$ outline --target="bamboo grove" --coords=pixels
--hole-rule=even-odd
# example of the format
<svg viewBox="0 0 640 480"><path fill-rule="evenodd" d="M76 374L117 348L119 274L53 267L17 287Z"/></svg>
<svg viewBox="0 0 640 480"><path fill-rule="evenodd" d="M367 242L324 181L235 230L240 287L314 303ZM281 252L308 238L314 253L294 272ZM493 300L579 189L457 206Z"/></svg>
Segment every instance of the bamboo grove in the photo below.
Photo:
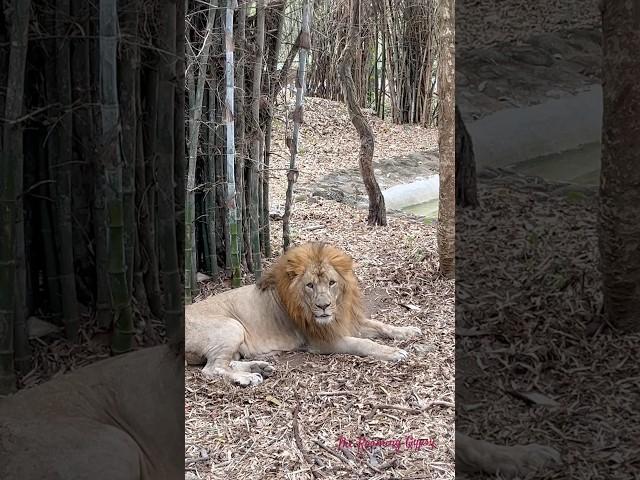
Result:
<svg viewBox="0 0 640 480"><path fill-rule="evenodd" d="M285 84L294 59L300 49L299 41L284 51L283 42L288 4L285 0L238 3L232 0L215 0L211 3L192 0L188 2L186 39L188 108L188 165L186 210L185 277L185 301L190 302L193 295L198 293L197 271L215 275L223 271L231 272L233 286L240 285L244 271L253 272L256 278L260 278L263 256L271 256L269 221L269 172L274 101Z"/></svg>
<svg viewBox="0 0 640 480"><path fill-rule="evenodd" d="M426 127L437 125L437 95L436 91L438 46L436 18L438 3L434 0L372 0L360 2L361 19L353 73L358 103L362 108L370 108L381 118L389 117L394 123L417 123ZM337 66L348 37L350 0L315 0L312 60L308 70L309 95L335 100L344 100Z"/></svg>
<svg viewBox="0 0 640 480"><path fill-rule="evenodd" d="M157 341L164 335L179 337L183 330L183 283L185 142L184 133L184 2L113 0L14 0L0 15L0 104L2 123L0 167L0 340L0 392L15 388L15 370L22 374L30 370L30 345L26 320L36 316L62 328L72 342L86 337L87 332L104 331L110 333L112 353L126 352L141 342Z"/></svg>
<svg viewBox="0 0 640 480"><path fill-rule="evenodd" d="M214 276L222 272L230 273L234 287L240 285L245 271L260 277L263 258L271 256L269 213L269 177L272 137L273 112L283 88L295 84L296 96L295 107L289 114L293 128L287 139L290 151L287 197L283 219L283 249L288 247L293 186L297 175L296 157L303 116L304 95L310 95L343 101L344 80L338 69L348 39L351 14L349 0L251 0L244 2L229 0L188 0L186 40L188 108L188 160L185 255L185 301L189 303L198 292L198 271ZM357 106L373 108L382 118L388 110L394 122L433 125L436 115L436 82L435 2L418 2L411 0L376 0L359 2L358 28L351 67Z"/></svg>

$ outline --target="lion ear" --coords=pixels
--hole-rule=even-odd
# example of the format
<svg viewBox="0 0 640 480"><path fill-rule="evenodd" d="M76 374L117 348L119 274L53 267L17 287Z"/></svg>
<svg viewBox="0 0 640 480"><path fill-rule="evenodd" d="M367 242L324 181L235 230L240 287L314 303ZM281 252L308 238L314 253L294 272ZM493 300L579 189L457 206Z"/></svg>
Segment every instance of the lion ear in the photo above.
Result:
<svg viewBox="0 0 640 480"><path fill-rule="evenodd" d="M289 278L293 279L303 273L304 269L299 262L291 258L289 258L286 263L286 266L285 270Z"/></svg>

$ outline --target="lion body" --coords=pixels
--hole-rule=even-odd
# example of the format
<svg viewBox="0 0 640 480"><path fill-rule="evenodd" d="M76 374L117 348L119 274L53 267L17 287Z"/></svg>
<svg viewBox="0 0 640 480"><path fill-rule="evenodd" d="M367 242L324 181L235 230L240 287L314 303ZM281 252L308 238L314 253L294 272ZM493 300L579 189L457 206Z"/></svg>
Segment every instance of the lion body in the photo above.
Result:
<svg viewBox="0 0 640 480"><path fill-rule="evenodd" d="M255 285L249 285L224 292L192 305L186 307L186 326L187 362L191 364L202 364L208 351L223 344L224 340L234 335L240 325L244 333L241 343L233 356L234 361L243 358L251 359L261 356L267 356L275 352L298 350L305 345L305 336L293 327L290 318L271 290L261 290Z"/></svg>

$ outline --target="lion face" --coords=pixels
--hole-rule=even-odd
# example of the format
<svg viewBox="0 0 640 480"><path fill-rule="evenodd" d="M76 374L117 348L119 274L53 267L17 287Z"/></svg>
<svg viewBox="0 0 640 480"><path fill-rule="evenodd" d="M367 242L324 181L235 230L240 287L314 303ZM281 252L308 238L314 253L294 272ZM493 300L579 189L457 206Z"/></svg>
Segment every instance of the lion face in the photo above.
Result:
<svg viewBox="0 0 640 480"><path fill-rule="evenodd" d="M324 264L317 268L310 268L302 275L299 280L302 285L304 285L303 296L304 301L314 321L320 325L329 325L335 318L336 307L339 302L340 286L341 277L332 266Z"/></svg>
<svg viewBox="0 0 640 480"><path fill-rule="evenodd" d="M258 288L262 290L274 289L293 323L307 336L316 340L328 341L339 336L351 335L362 317L361 295L357 280L353 271L353 261L345 252L324 243L313 242L291 248L266 272L258 283Z"/></svg>

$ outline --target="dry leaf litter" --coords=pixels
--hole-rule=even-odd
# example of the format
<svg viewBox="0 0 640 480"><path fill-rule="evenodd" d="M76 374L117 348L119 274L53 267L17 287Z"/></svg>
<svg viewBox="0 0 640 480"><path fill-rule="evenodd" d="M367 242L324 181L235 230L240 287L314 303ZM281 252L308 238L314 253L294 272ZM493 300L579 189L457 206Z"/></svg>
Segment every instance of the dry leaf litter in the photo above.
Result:
<svg viewBox="0 0 640 480"><path fill-rule="evenodd" d="M458 210L458 236L457 267L460 274L457 283L457 295L465 309L457 310L456 426L470 435L503 444L537 443L554 447L562 454L564 466L544 473L543 479L577 479L588 478L627 479L639 470L638 441L640 437L640 335L616 335L602 322L597 239L597 191L576 186L553 184L503 171L492 178L482 179L479 189L481 208Z"/></svg>

